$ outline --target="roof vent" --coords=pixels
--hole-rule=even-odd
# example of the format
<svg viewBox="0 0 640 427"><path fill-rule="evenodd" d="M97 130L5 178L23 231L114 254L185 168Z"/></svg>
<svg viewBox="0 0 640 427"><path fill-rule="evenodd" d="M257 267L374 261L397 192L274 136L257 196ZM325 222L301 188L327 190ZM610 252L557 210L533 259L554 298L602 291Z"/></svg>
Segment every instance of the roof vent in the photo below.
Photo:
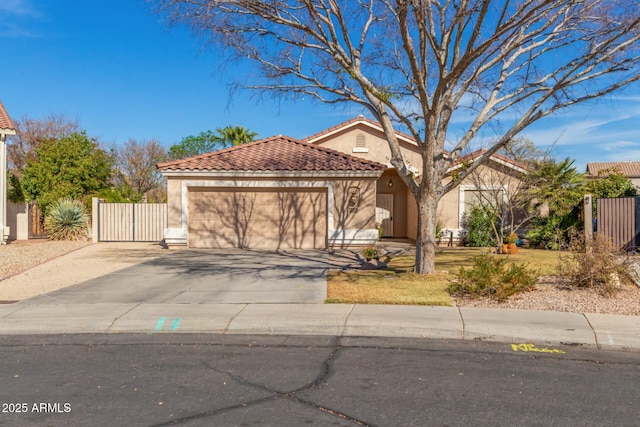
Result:
<svg viewBox="0 0 640 427"><path fill-rule="evenodd" d="M356 137L356 147L365 147L365 135L361 133L359 133Z"/></svg>

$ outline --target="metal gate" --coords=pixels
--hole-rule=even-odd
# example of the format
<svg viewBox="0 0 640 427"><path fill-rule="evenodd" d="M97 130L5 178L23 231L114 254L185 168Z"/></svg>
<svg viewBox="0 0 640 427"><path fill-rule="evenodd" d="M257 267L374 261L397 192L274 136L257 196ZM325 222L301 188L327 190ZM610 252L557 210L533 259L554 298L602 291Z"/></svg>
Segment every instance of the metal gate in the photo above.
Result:
<svg viewBox="0 0 640 427"><path fill-rule="evenodd" d="M98 208L97 223L98 241L128 241L151 242L162 241L164 230L167 226L168 211L166 203L110 203L98 202Z"/></svg>
<svg viewBox="0 0 640 427"><path fill-rule="evenodd" d="M596 231L608 238L616 249L630 251L640 247L640 222L638 216L640 213L640 197L624 197L620 198L598 198L596 204L596 212L597 224Z"/></svg>

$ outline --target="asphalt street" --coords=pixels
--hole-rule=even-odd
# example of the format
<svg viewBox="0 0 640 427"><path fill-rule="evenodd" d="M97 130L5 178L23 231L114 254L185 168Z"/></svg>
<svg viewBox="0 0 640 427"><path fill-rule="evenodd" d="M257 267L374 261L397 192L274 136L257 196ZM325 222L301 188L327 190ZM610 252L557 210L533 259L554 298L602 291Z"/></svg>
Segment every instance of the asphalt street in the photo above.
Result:
<svg viewBox="0 0 640 427"><path fill-rule="evenodd" d="M536 347L503 343L420 339L313 336L268 336L197 334L100 334L92 335L3 336L0 346L0 426L76 426L84 425L137 426L183 425L188 426L263 425L498 426L637 426L640 414L640 358L637 353L587 349L569 346Z"/></svg>

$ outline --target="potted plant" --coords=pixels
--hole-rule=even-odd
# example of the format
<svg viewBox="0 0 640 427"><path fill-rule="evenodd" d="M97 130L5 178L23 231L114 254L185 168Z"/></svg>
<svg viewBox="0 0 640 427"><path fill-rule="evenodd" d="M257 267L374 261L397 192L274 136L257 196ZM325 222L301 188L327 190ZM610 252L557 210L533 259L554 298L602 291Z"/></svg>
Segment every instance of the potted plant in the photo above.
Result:
<svg viewBox="0 0 640 427"><path fill-rule="evenodd" d="M507 249L509 254L513 254L514 255L518 254L518 248L516 243L519 238L518 236L514 231L507 236L505 240L507 244Z"/></svg>
<svg viewBox="0 0 640 427"><path fill-rule="evenodd" d="M500 253L506 255L507 255L510 253L509 250L509 246L505 239L505 241L502 243Z"/></svg>

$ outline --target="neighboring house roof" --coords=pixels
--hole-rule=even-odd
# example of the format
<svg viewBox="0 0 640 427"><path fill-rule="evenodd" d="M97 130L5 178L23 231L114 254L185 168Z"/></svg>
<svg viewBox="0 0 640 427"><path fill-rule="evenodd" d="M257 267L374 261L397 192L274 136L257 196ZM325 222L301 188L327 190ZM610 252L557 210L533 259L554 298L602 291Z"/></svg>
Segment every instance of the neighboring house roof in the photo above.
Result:
<svg viewBox="0 0 640 427"><path fill-rule="evenodd" d="M598 176L599 173L606 170L618 170L624 175L630 178L633 177L640 177L640 162L627 161L625 162L597 162L587 163L586 171L587 175L592 176Z"/></svg>
<svg viewBox="0 0 640 427"><path fill-rule="evenodd" d="M342 131L356 126L360 124L383 133L384 131L380 124L376 121L372 120L361 115L342 123L302 139L302 141L310 143L315 143L322 139ZM412 145L417 146L417 144L413 137L403 132L395 131L396 135L399 139Z"/></svg>
<svg viewBox="0 0 640 427"><path fill-rule="evenodd" d="M497 153L494 153L490 158L491 160L513 169L521 173L525 173L529 172L530 168L525 164L517 161L510 158ZM448 172L450 172L460 167L463 162L474 161L489 150L485 149L480 149L462 157L456 160Z"/></svg>
<svg viewBox="0 0 640 427"><path fill-rule="evenodd" d="M6 111L1 101L0 102L0 132L7 134L15 134L16 129L14 125Z"/></svg>
<svg viewBox="0 0 640 427"><path fill-rule="evenodd" d="M266 171L275 172L280 171L295 172L299 171L314 172L325 172L329 171L342 172L354 171L361 172L377 172L385 169L384 165L352 156L333 150L303 142L284 136L277 136L246 144L180 160L161 163L156 166L162 171Z"/></svg>

